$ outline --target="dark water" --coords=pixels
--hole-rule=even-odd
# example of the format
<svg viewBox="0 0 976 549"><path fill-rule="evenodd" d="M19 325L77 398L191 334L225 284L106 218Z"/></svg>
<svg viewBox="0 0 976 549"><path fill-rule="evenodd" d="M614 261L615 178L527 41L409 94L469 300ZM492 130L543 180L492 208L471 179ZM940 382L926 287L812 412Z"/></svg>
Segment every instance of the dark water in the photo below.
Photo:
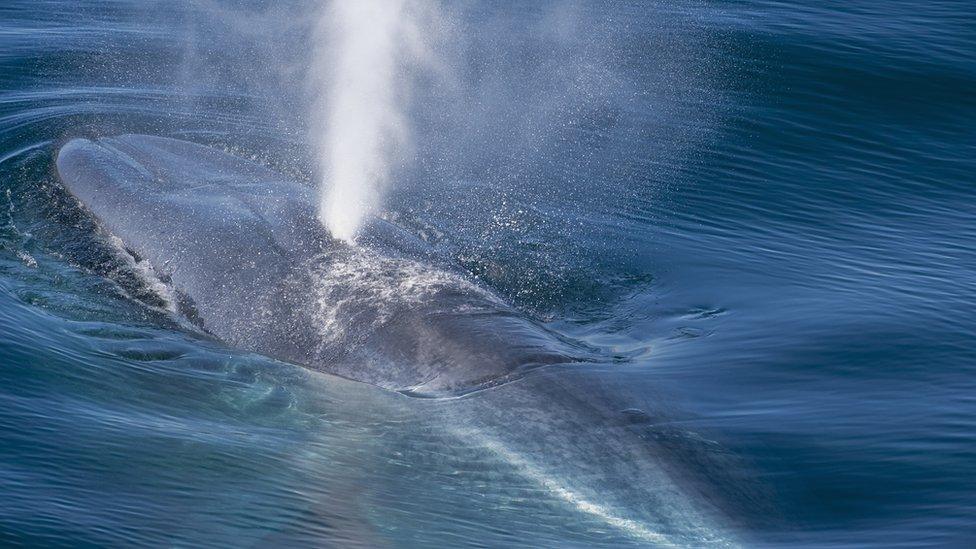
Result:
<svg viewBox="0 0 976 549"><path fill-rule="evenodd" d="M452 109L436 93L412 106L419 161L404 170L386 202L385 214L448 254L478 283L556 329L627 358L592 371L643 393L686 438L692 432L729 457L753 495L721 501L743 545L860 546L971 546L976 538L976 134L976 7L970 2L969 1L584 3L569 8L503 3L456 13L467 54L454 68L463 98L490 97ZM0 10L0 544L40 546L518 545L543 546L643 545L650 541L563 496L523 461L474 443L435 419L437 407L221 346L185 330L62 189L52 168L55 151L66 138L139 132L194 140L257 160L304 182L315 181L314 152L308 145L304 74L314 3L12 0ZM540 457L557 472L563 454Z"/></svg>

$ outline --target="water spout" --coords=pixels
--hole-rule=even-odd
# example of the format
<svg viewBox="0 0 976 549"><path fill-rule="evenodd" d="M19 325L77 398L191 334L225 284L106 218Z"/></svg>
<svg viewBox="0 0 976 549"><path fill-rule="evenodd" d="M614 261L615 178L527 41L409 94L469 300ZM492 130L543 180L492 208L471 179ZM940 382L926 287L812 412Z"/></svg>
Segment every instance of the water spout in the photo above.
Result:
<svg viewBox="0 0 976 549"><path fill-rule="evenodd" d="M410 99L413 77L433 57L429 41L437 14L437 3L409 0L332 0L321 14L317 32L319 38L312 69L312 84L317 92L312 126L322 175L319 217L336 238L352 242L368 216L377 210L398 166L408 162L411 148L411 130L406 110Z"/></svg>

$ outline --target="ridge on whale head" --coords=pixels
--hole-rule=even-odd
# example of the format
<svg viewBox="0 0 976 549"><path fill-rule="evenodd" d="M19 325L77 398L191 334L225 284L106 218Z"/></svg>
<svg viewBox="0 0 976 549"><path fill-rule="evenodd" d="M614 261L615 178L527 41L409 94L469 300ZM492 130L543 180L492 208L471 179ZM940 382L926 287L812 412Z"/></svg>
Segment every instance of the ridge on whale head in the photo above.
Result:
<svg viewBox="0 0 976 549"><path fill-rule="evenodd" d="M410 258L424 252L422 243L388 222L373 218L364 231L361 249L331 238L316 218L313 191L264 167L208 147L178 140L144 135L123 135L109 138L70 140L60 149L56 164L63 183L134 256L148 260L159 277L173 285L181 312L211 334L235 346L417 396L450 396L509 380L539 365L580 361L586 350L533 322L487 292L449 272L436 270Z"/></svg>

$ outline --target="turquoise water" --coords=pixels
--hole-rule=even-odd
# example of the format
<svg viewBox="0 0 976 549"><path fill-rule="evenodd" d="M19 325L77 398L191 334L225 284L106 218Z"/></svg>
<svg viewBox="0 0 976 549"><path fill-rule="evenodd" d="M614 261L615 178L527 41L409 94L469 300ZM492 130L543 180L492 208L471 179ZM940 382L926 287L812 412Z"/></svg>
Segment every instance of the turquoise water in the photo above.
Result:
<svg viewBox="0 0 976 549"><path fill-rule="evenodd" d="M454 108L443 90L420 96L411 109L419 161L400 174L385 203L384 215L428 241L479 284L551 328L612 353L618 359L499 388L496 398L512 403L554 376L580 376L596 386L635 394L661 462L678 462L695 484L674 498L714 506L731 526L728 538L747 546L969 546L976 535L976 324L971 313L976 302L976 133L976 9L967 2L581 2L572 9L508 2L454 12L466 55L452 67L465 108ZM187 327L60 186L52 163L59 145L69 138L138 132L197 141L265 164L301 182L315 182L314 151L308 144L304 69L315 3L91 1L7 1L0 14L0 543L33 546L329 546L645 546L668 540L694 546L631 500L603 506L599 493L635 479L609 478L584 497L572 488L587 459L567 445L500 447L503 431L613 440L623 432L617 423L490 423L484 397L447 401L412 399L230 348Z"/></svg>

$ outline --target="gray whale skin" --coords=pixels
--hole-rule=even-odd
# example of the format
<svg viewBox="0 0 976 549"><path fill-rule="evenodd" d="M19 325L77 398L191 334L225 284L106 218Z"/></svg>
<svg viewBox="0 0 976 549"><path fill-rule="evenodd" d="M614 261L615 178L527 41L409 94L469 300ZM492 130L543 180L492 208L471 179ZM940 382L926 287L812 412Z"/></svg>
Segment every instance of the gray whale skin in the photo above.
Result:
<svg viewBox="0 0 976 549"><path fill-rule="evenodd" d="M158 275L176 289L179 311L208 332L234 346L414 396L449 397L426 400L428 412L465 441L489 449L538 482L552 498L645 544L660 546L732 546L729 513L718 510L716 499L744 499L734 478L730 488L714 489L716 477L725 482L734 465L711 445L668 426L666 419L634 408L648 409L647 394L631 390L626 380L589 368L559 366L593 358L592 351L545 329L482 290L450 278L426 285L419 299L397 301L385 288L415 288L417 284L396 285L414 271L399 269L425 253L422 246L394 226L375 219L360 238L361 245L382 257L401 257L391 263L330 238L316 218L312 191L262 166L202 145L140 134L68 141L60 150L56 165L62 182L131 253L149 261ZM313 290L329 272L336 279L325 294ZM351 296L351 308L322 301L343 300ZM323 322L323 309L343 326Z"/></svg>
<svg viewBox="0 0 976 549"><path fill-rule="evenodd" d="M317 219L311 190L259 165L204 146L178 140L141 135L125 135L95 140L77 139L65 143L56 160L61 181L134 256L148 260L157 274L177 291L181 311L208 332L234 346L416 396L454 396L511 379L536 366L579 361L586 351L521 315L490 294L445 274L428 285L423 299L401 300L391 294L410 274L423 277L424 273L368 273L379 268L395 271L404 263L365 260L346 244L332 239ZM359 240L385 257L422 252L424 246L393 225L374 218ZM329 266L338 263L345 269L332 284L347 284L319 300L363 293L344 322L325 325L323 310L334 304L315 303L316 277L327 277Z"/></svg>

